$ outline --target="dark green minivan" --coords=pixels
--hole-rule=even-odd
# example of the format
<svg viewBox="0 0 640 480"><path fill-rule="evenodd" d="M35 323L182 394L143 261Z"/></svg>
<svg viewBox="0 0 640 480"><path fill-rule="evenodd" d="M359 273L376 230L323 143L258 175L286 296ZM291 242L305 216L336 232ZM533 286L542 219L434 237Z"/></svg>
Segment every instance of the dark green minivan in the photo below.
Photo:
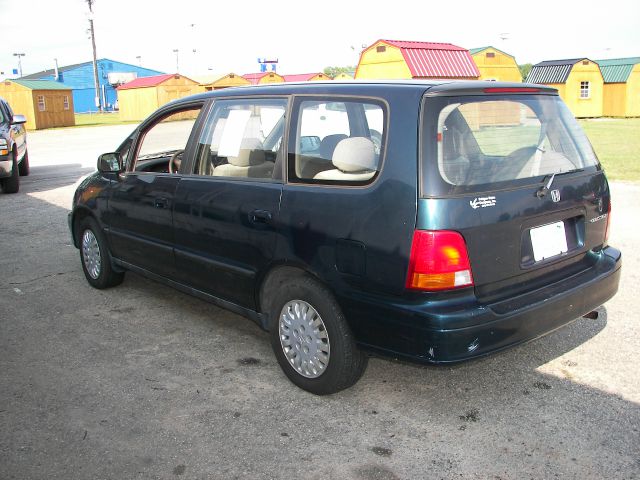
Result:
<svg viewBox="0 0 640 480"><path fill-rule="evenodd" d="M68 223L88 282L100 289L121 283L125 270L142 274L246 316L270 332L274 352L285 374L298 386L316 394L329 394L350 386L362 376L370 352L426 363L444 364L482 356L541 336L595 310L617 292L622 254L607 243L611 205L607 180L589 142L554 89L536 85L483 82L373 81L369 82L317 82L227 89L181 99L164 106L142 123L116 151L99 157L97 172L85 179L76 191Z"/></svg>

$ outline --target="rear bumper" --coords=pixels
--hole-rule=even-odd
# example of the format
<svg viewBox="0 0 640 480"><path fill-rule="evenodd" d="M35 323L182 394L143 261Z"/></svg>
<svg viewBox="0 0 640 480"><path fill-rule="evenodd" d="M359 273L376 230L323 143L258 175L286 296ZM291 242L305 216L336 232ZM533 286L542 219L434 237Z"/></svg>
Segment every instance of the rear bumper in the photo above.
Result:
<svg viewBox="0 0 640 480"><path fill-rule="evenodd" d="M592 253L599 257L591 268L564 280L518 297L491 304L479 304L472 294L454 301L431 301L419 303L392 303L350 298L345 300L347 318L354 314L357 319L353 326L360 345L378 352L423 363L446 363L457 362L489 354L542 336L569 323L600 306L616 294L620 278L621 252L608 246L599 253Z"/></svg>

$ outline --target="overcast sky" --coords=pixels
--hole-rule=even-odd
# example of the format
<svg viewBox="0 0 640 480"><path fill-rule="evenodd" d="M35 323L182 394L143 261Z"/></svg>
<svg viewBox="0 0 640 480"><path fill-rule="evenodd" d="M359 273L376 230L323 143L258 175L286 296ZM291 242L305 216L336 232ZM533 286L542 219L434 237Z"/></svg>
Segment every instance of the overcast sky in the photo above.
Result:
<svg viewBox="0 0 640 480"><path fill-rule="evenodd" d="M368 45L381 38L386 39L446 42L469 48L492 45L514 55L518 63L534 63L544 60L583 57L594 59L640 56L640 0L593 1L541 0L535 2L495 1L374 1L325 0L267 1L237 0L215 1L176 0L94 0L94 15L98 58L107 58L138 65L140 55L142 66L172 73L176 71L176 55L173 50L178 49L179 71L186 75L235 72L240 74L258 71L257 57L279 58L278 73L320 72L327 66L356 65L363 45ZM22 70L25 75L53 67L56 57L60 66L91 61L91 45L88 35L88 9L86 0L0 0L0 71L8 78L19 63L13 53L23 53Z"/></svg>

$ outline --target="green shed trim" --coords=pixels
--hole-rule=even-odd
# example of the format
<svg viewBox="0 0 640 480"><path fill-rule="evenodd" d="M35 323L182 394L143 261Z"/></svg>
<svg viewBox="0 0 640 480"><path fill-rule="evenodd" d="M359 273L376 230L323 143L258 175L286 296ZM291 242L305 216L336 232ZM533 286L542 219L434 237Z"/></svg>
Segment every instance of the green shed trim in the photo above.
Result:
<svg viewBox="0 0 640 480"><path fill-rule="evenodd" d="M603 75L604 83L626 83L635 65L640 63L640 57L628 57L630 58L625 58L601 60L596 60Z"/></svg>
<svg viewBox="0 0 640 480"><path fill-rule="evenodd" d="M69 91L73 89L68 86L58 82L47 80L33 80L13 79L9 81L25 87L32 90L67 90Z"/></svg>
<svg viewBox="0 0 640 480"><path fill-rule="evenodd" d="M515 59L516 58L512 55L507 53L495 47L491 46L488 46L484 47L469 49L470 55L474 55L478 53L491 48L505 55Z"/></svg>

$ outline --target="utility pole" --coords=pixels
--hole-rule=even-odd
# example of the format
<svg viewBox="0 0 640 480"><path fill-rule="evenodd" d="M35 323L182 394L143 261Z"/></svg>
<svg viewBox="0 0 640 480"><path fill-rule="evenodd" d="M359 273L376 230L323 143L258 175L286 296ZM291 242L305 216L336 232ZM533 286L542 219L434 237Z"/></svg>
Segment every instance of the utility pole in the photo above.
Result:
<svg viewBox="0 0 640 480"><path fill-rule="evenodd" d="M179 73L179 49L173 49L174 54L175 52L176 58L176 73Z"/></svg>
<svg viewBox="0 0 640 480"><path fill-rule="evenodd" d="M19 74L21 78L23 76L21 62L21 57L25 56L25 53L13 53L13 56L19 57L18 58Z"/></svg>
<svg viewBox="0 0 640 480"><path fill-rule="evenodd" d="M97 59L95 37L93 18L93 11L92 7L95 0L86 0L90 11L89 17L90 35L92 44L93 56L94 83L95 93L95 104L98 109L102 112L102 107L100 99L100 86L98 76L98 72Z"/></svg>

